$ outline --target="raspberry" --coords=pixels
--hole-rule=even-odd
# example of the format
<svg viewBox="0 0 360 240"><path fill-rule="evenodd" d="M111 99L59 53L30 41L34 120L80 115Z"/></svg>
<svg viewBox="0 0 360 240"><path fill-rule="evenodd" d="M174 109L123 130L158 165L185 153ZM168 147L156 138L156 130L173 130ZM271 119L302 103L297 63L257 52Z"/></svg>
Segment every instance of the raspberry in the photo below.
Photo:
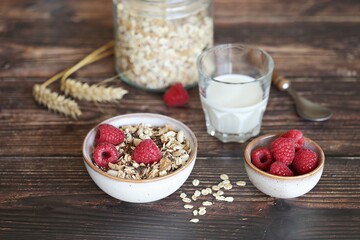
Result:
<svg viewBox="0 0 360 240"><path fill-rule="evenodd" d="M113 163L117 161L119 156L119 154L114 145L104 142L99 144L98 144L94 150L93 157L95 161L96 164L100 167L107 167L109 162Z"/></svg>
<svg viewBox="0 0 360 240"><path fill-rule="evenodd" d="M258 168L264 171L267 171L272 163L273 163L273 159L270 152L268 148L264 147L260 147L252 151L251 155L252 163Z"/></svg>
<svg viewBox="0 0 360 240"><path fill-rule="evenodd" d="M158 147L156 145L154 141L150 139L145 139L138 144L134 150L132 154L132 159L138 163L153 164L151 163L157 162L162 158L162 154Z"/></svg>
<svg viewBox="0 0 360 240"><path fill-rule="evenodd" d="M289 131L281 135L280 137L286 138L290 138L294 140L295 146L295 151L297 151L303 147L304 143L303 133L299 130L295 129L291 130L289 130Z"/></svg>
<svg viewBox="0 0 360 240"><path fill-rule="evenodd" d="M310 172L316 168L318 164L318 159L317 155L314 151L307 149L303 148L296 152L295 157L293 163L293 167L297 174L305 174Z"/></svg>
<svg viewBox="0 0 360 240"><path fill-rule="evenodd" d="M182 106L186 104L188 102L189 98L188 92L186 90L181 83L176 83L166 91L167 92L163 95L163 99L165 103L169 106L173 106L174 107L178 106Z"/></svg>
<svg viewBox="0 0 360 240"><path fill-rule="evenodd" d="M95 145L105 142L115 145L117 145L123 142L124 140L124 133L119 129L109 124L102 124L98 126L97 131L95 138Z"/></svg>
<svg viewBox="0 0 360 240"><path fill-rule="evenodd" d="M283 162L285 165L289 166L292 162L294 158L295 155L295 151L294 142L292 139L288 138L279 137L272 142L270 146L270 151L272 154L273 158L277 161Z"/></svg>
<svg viewBox="0 0 360 240"><path fill-rule="evenodd" d="M273 163L272 163L270 167L269 173L274 175L283 176L292 176L294 175L290 168L282 162L278 161L277 161Z"/></svg>

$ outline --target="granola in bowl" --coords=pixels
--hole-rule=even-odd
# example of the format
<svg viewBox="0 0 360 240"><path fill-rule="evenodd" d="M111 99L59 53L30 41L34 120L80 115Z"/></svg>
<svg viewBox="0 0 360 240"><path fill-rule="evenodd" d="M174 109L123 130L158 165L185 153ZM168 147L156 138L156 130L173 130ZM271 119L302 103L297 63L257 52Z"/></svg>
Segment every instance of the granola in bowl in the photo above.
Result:
<svg viewBox="0 0 360 240"><path fill-rule="evenodd" d="M164 176L175 171L186 163L189 158L191 152L190 143L183 131L174 129L171 125L155 126L148 124L141 123L141 124L123 126L119 127L125 134L125 138L123 142L116 146L119 153L119 160L115 163L109 163L107 168L101 168L109 174L120 178L133 179L149 179L161 176ZM138 163L132 159L132 154L134 150L143 139L152 139L160 150L162 155L160 162L148 163Z"/></svg>

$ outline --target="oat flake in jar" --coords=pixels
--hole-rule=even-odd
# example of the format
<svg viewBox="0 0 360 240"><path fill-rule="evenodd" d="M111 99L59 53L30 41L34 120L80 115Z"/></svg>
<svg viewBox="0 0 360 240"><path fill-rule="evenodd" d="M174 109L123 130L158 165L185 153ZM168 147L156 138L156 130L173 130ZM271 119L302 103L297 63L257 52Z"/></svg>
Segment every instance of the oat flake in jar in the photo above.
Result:
<svg viewBox="0 0 360 240"><path fill-rule="evenodd" d="M189 87L193 86L197 84L198 76L196 65L197 56L206 48L213 46L213 33L212 0L113 0L114 15L115 23L115 47L116 69L121 78L129 84L144 89L154 91L161 91L177 82L181 82L184 86Z"/></svg>

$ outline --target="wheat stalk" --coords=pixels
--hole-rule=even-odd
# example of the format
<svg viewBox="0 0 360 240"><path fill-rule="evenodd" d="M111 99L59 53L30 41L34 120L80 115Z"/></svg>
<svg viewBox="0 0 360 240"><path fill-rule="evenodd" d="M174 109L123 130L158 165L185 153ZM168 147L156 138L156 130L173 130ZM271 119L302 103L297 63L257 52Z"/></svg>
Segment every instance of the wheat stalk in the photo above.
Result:
<svg viewBox="0 0 360 240"><path fill-rule="evenodd" d="M61 78L63 80L65 75L65 79L71 74L86 65L94 62L113 54L113 51L104 52L114 46L113 40L93 52L87 56L75 65L69 69L61 72L52 77L40 85L36 83L33 87L33 95L36 101L49 109L67 116L70 116L75 119L82 114L79 106L76 101L73 100L50 90L47 86Z"/></svg>
<svg viewBox="0 0 360 240"><path fill-rule="evenodd" d="M77 99L82 100L100 102L111 102L116 101L122 99L127 92L126 90L120 87L115 88L113 87L108 87L100 85L95 84L91 85L77 81L73 79L68 78L62 82L61 87L66 94L71 96Z"/></svg>
<svg viewBox="0 0 360 240"><path fill-rule="evenodd" d="M82 67L92 62L96 61L112 54L114 54L112 50L108 51L106 50L114 46L114 42L109 42L109 43L98 49L86 57L81 61L69 69L62 75L61 84L61 90L65 92L66 95L69 95L77 99L98 102L111 102L119 100L123 98L127 91L120 87L116 88L112 87L108 87L101 85L96 85L98 84L91 85L77 81L74 79L67 78L72 74L78 70Z"/></svg>
<svg viewBox="0 0 360 240"><path fill-rule="evenodd" d="M66 97L55 92L53 92L45 86L39 84L35 84L33 87L33 95L36 101L41 104L45 106L49 109L59 113L61 113L67 116L71 116L72 118L77 119L82 113L76 101L70 99Z"/></svg>
<svg viewBox="0 0 360 240"><path fill-rule="evenodd" d="M87 56L79 62L72 67L67 70L62 76L61 81L65 81L69 76L84 66L85 66L96 61L104 58L113 54L114 53L113 50L108 50L111 49L114 45L114 41L111 41L109 42L98 49L94 51Z"/></svg>

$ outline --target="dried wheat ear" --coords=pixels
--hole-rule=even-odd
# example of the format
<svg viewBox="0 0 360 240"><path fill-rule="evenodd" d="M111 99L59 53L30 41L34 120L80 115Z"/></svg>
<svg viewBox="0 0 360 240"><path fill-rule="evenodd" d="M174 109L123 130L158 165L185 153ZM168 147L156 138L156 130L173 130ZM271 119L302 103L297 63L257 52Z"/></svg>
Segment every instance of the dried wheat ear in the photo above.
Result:
<svg viewBox="0 0 360 240"><path fill-rule="evenodd" d="M65 92L65 94L77 99L82 100L100 102L113 102L122 99L125 94L127 94L126 90L120 87L109 87L101 85L96 84L90 85L86 83L83 83L74 79L68 78L61 82L61 90Z"/></svg>
<svg viewBox="0 0 360 240"><path fill-rule="evenodd" d="M79 106L75 100L66 97L50 90L48 87L52 83L61 79L61 89L66 94L76 99L97 102L113 102L122 99L127 92L126 90L120 87L108 87L101 84L97 84L91 85L67 78L72 74L81 68L94 62L102 59L113 54L113 49L114 42L112 41L94 51L70 68L59 73L49 79L40 85L36 83L33 87L33 95L35 100L40 104L55 112L77 119L82 113Z"/></svg>
<svg viewBox="0 0 360 240"><path fill-rule="evenodd" d="M81 115L82 113L79 106L76 101L73 100L66 97L55 92L53 92L48 88L45 86L39 84L35 84L33 87L33 95L35 99L39 104L43 105L49 109L56 112L69 116L75 119Z"/></svg>

